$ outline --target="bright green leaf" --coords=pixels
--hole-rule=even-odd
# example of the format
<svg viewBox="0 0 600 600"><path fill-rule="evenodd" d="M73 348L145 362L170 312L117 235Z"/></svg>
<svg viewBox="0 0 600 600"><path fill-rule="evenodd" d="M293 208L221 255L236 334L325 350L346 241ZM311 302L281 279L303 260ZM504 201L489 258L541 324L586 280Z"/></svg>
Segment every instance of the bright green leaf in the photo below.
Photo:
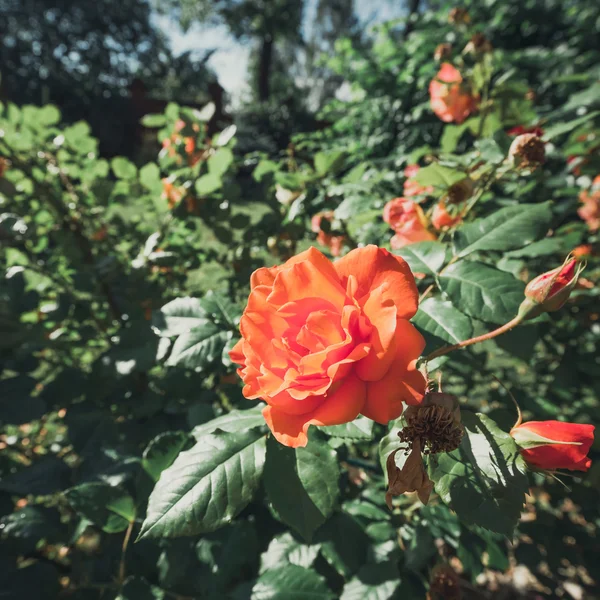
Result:
<svg viewBox="0 0 600 600"><path fill-rule="evenodd" d="M453 305L461 311L480 320L493 323L504 324L516 316L519 306L523 300L525 284L510 274L481 263L462 260L448 267L440 277L440 284L442 289L448 296Z"/></svg>
<svg viewBox="0 0 600 600"><path fill-rule="evenodd" d="M287 566L264 572L258 579L252 589L250 600L334 600L335 596L327 586L324 579L313 570L291 564Z"/></svg>
<svg viewBox="0 0 600 600"><path fill-rule="evenodd" d="M463 257L475 251L490 250L502 251L526 246L546 233L553 216L550 202L539 204L510 206L499 210L487 217L462 226L455 233L453 241L455 254L459 257Z"/></svg>
<svg viewBox="0 0 600 600"><path fill-rule="evenodd" d="M182 432L164 432L155 437L148 445L145 450L142 457L142 465L148 474L157 482L161 473L172 464L181 451L189 444L190 440L189 434Z"/></svg>
<svg viewBox="0 0 600 600"><path fill-rule="evenodd" d="M405 259L413 273L437 274L446 261L448 250L448 246L439 242L431 241L426 241L408 245L393 252L393 253Z"/></svg>
<svg viewBox="0 0 600 600"><path fill-rule="evenodd" d="M242 432L206 434L192 449L180 453L171 466L164 471L150 496L146 518L139 537L172 537L196 534L213 531L230 522L251 500L259 484L265 460L265 436L258 428Z"/></svg>
<svg viewBox="0 0 600 600"><path fill-rule="evenodd" d="M495 422L484 415L463 411L462 416L465 432L461 446L453 452L430 457L430 476L435 482L435 489L443 501L450 506L464 523L480 526L508 537L512 536L513 530L518 521L523 507L528 486L525 463L519 452L517 445L509 434L499 429Z"/></svg>
<svg viewBox="0 0 600 600"><path fill-rule="evenodd" d="M310 540L315 531L332 513L338 500L339 492L339 467L336 454L327 444L313 439L305 448L294 449L284 446L270 437L267 447L267 456L265 468L264 483L268 499L278 518L297 532L306 540Z"/></svg>

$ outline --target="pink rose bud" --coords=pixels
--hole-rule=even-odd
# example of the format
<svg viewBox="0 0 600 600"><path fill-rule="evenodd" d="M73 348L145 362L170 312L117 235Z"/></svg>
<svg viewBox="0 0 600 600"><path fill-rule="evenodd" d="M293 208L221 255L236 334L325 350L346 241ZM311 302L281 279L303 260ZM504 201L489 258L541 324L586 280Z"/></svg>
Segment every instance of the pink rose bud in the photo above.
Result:
<svg viewBox="0 0 600 600"><path fill-rule="evenodd" d="M520 306L519 314L531 318L543 313L557 311L564 305L576 283L583 268L580 264L578 268L576 258L567 257L563 265L540 275L529 282L525 289L526 298Z"/></svg>

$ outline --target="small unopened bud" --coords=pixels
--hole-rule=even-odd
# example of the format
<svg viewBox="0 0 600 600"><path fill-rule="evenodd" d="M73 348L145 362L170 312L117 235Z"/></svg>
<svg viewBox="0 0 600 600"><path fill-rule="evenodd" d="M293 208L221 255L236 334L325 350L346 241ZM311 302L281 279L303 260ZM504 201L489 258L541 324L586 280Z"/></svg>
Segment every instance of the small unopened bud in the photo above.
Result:
<svg viewBox="0 0 600 600"><path fill-rule="evenodd" d="M448 20L450 24L468 24L471 20L468 12L465 8L459 7L454 7L449 13Z"/></svg>
<svg viewBox="0 0 600 600"><path fill-rule="evenodd" d="M545 147L544 143L540 137L534 133L525 133L516 137L510 145L508 156L518 168L527 168L534 169L543 163L545 158Z"/></svg>
<svg viewBox="0 0 600 600"><path fill-rule="evenodd" d="M440 43L436 48L434 54L434 59L437 61L442 61L451 57L452 53L452 45L448 43Z"/></svg>
<svg viewBox="0 0 600 600"><path fill-rule="evenodd" d="M474 182L471 178L467 177L451 185L447 193L447 199L449 204L460 204L472 196L475 186Z"/></svg>
<svg viewBox="0 0 600 600"><path fill-rule="evenodd" d="M553 312L558 310L565 304L577 282L580 274L584 267L580 264L577 268L577 262L575 258L568 257L562 265L533 279L525 288L525 299L519 309L519 315L532 318L546 312Z"/></svg>
<svg viewBox="0 0 600 600"><path fill-rule="evenodd" d="M465 47L463 51L464 54L482 54L492 52L493 48L489 40L481 33L475 33Z"/></svg>

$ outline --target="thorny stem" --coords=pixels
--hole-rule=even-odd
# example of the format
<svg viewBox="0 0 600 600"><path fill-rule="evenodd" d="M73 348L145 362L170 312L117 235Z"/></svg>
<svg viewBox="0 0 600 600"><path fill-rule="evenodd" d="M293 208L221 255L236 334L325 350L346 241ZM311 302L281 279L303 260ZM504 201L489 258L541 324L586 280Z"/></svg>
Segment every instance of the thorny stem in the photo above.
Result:
<svg viewBox="0 0 600 600"><path fill-rule="evenodd" d="M523 321L523 315L517 315L515 318L493 331L452 345L439 348L425 357L425 361L430 361L437 357L445 355L455 350L463 348L481 342L492 339L511 330Z"/></svg>

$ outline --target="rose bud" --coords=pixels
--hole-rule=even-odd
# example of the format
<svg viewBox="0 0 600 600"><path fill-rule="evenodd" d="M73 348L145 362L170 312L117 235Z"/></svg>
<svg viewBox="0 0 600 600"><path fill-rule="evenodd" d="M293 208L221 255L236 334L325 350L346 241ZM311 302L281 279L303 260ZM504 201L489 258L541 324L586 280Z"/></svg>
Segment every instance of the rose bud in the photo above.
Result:
<svg viewBox="0 0 600 600"><path fill-rule="evenodd" d="M510 433L520 449L521 454L529 466L550 471L561 469L587 471L591 465L591 460L587 456L594 439L594 425L570 423L555 421L532 421L520 424L512 429Z"/></svg>
<svg viewBox="0 0 600 600"><path fill-rule="evenodd" d="M452 53L452 45L448 43L440 43L436 48L434 54L434 59L437 61L441 61L446 59L450 57Z"/></svg>
<svg viewBox="0 0 600 600"><path fill-rule="evenodd" d="M508 155L510 160L519 168L527 168L534 169L543 163L545 158L545 147L544 143L540 137L534 133L524 133L516 137L511 144Z"/></svg>
<svg viewBox="0 0 600 600"><path fill-rule="evenodd" d="M529 282L524 291L526 298L522 303L519 309L519 315L529 318L535 317L544 312L553 312L558 310L564 305L576 283L583 268L580 264L576 269L577 262L575 258L567 257L563 265L540 275Z"/></svg>

